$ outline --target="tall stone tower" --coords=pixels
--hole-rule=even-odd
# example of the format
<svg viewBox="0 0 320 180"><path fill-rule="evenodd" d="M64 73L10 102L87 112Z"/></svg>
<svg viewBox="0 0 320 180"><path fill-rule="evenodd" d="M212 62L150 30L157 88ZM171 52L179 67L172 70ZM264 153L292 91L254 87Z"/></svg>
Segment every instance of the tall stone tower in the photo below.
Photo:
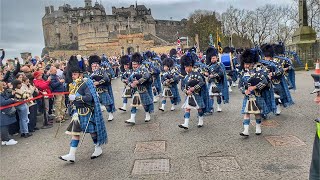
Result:
<svg viewBox="0 0 320 180"><path fill-rule="evenodd" d="M294 32L293 39L292 38L293 43L300 43L304 41L315 41L316 39L316 33L308 24L308 19L307 4L306 0L299 0L299 28Z"/></svg>
<svg viewBox="0 0 320 180"><path fill-rule="evenodd" d="M87 8L88 7L92 7L92 0L85 0L85 7Z"/></svg>
<svg viewBox="0 0 320 180"><path fill-rule="evenodd" d="M314 29L308 25L308 17L307 4L306 0L299 0L299 26L294 33L292 39L292 44L288 46L290 50L296 51L301 58L304 62L309 64L309 66L313 66L314 60L318 57L317 52L319 48L319 43L316 38L316 33Z"/></svg>

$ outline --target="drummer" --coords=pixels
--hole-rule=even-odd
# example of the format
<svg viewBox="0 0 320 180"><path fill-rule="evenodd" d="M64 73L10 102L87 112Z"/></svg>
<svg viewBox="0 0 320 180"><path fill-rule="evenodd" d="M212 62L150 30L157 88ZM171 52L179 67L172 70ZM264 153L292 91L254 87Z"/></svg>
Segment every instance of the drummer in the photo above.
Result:
<svg viewBox="0 0 320 180"><path fill-rule="evenodd" d="M230 92L232 92L231 85L232 87L233 81L234 83L237 79L237 74L235 61L233 60L233 56L234 50L230 47L226 47L223 49L223 53L220 57L221 61L221 63L225 65L225 68L227 76L229 91Z"/></svg>

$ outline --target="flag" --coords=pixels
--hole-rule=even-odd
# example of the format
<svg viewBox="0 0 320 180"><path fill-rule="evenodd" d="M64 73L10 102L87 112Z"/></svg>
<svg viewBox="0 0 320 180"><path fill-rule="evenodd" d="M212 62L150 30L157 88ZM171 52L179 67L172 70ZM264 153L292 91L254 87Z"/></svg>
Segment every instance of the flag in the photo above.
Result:
<svg viewBox="0 0 320 180"><path fill-rule="evenodd" d="M217 31L217 48L219 53L222 53L222 46L221 41L218 30Z"/></svg>

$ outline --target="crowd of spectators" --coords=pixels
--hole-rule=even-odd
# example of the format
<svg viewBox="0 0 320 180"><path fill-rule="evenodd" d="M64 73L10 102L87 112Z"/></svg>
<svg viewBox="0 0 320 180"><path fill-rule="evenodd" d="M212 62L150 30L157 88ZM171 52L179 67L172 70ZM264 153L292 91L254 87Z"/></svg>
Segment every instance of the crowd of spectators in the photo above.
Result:
<svg viewBox="0 0 320 180"><path fill-rule="evenodd" d="M64 94L50 95L53 93L66 92L66 86L64 74L64 70L67 62L55 60L47 56L40 58L36 56L34 57L30 57L21 65L18 58L12 59L5 59L5 52L2 48L0 51L1 55L0 60L1 69L0 70L0 106L5 106L19 103L19 105L0 110L0 117L1 137L2 145L13 145L17 144L16 137L14 137L19 135L24 138L30 138L36 130L52 128L54 122L58 123L63 122L68 118L65 113L67 103ZM29 100L36 97L42 97L31 101Z"/></svg>

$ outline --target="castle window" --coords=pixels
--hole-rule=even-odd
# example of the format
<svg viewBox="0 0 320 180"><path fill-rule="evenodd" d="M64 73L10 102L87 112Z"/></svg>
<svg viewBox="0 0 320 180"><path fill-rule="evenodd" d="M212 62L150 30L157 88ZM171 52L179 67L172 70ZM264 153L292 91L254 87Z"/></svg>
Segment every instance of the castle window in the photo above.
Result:
<svg viewBox="0 0 320 180"><path fill-rule="evenodd" d="M74 36L74 40L77 41L78 39L78 37L76 36Z"/></svg>

